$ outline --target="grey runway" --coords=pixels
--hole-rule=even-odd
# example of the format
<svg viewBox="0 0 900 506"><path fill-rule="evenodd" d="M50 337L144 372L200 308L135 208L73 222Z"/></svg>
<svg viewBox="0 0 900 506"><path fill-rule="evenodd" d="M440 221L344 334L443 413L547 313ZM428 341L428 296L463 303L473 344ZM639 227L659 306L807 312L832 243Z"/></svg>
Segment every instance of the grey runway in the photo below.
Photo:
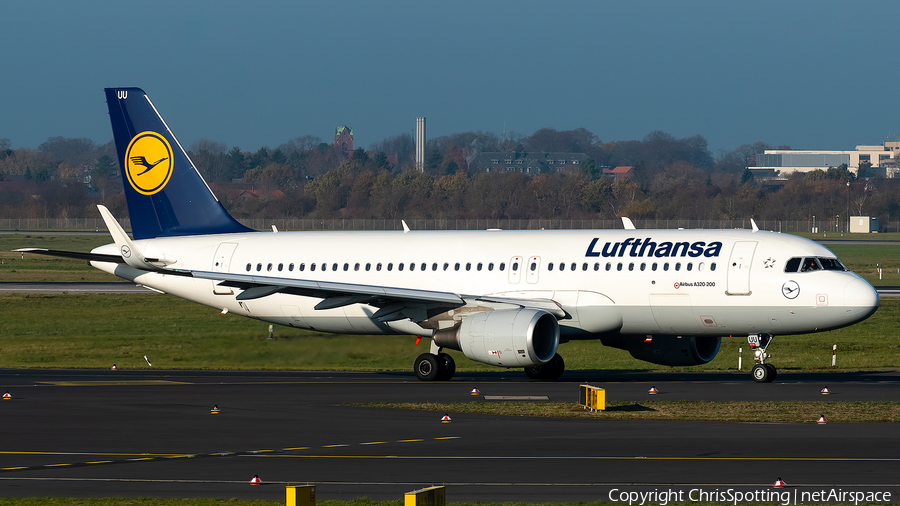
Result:
<svg viewBox="0 0 900 506"><path fill-rule="evenodd" d="M771 490L770 484L780 476L798 491L824 487L900 492L900 432L895 424L807 423L803 424L619 421L596 419L543 419L450 413L452 423L440 424L442 413L350 406L370 402L487 402L469 393L476 385L484 396L546 396L552 401L576 401L579 382L586 381L606 389L609 400L645 400L650 385L658 387L661 399L760 400L895 400L900 398L900 373L893 371L862 373L781 373L774 384L755 384L746 373L643 373L569 372L558 382L529 382L516 371L493 373L461 373L451 382L420 383L409 373L354 373L288 372L1 370L0 391L10 390L13 399L0 402L4 431L0 447L0 496L85 496L232 497L283 500L285 484L317 483L319 499L398 499L408 490L435 484L448 485L448 501L578 501L609 500L610 490L699 489ZM267 486L252 486L247 483L257 473ZM820 396L825 384L834 394ZM214 404L221 413L209 413Z"/></svg>

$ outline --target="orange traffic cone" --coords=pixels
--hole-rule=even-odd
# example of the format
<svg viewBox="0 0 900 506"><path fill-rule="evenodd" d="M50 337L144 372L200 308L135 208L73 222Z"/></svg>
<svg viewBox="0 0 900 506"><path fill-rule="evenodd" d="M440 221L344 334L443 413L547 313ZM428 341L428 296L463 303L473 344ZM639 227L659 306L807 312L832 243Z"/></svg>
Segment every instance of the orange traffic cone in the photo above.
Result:
<svg viewBox="0 0 900 506"><path fill-rule="evenodd" d="M821 392L822 395L826 395L830 394L830 392L828 388L826 387L822 389Z"/></svg>
<svg viewBox="0 0 900 506"><path fill-rule="evenodd" d="M773 486L775 488L784 488L786 485L784 481L779 477L774 483Z"/></svg>
<svg viewBox="0 0 900 506"><path fill-rule="evenodd" d="M254 475L254 476L250 481L249 483L252 485L261 485L262 483L261 479L257 476L259 475Z"/></svg>
<svg viewBox="0 0 900 506"><path fill-rule="evenodd" d="M476 388L478 387L474 388L470 391L470 395L477 396L475 395L480 395L480 392L478 388Z"/></svg>
<svg viewBox="0 0 900 506"><path fill-rule="evenodd" d="M11 395L8 391L3 394L3 400L9 400L13 397Z"/></svg>
<svg viewBox="0 0 900 506"><path fill-rule="evenodd" d="M117 368L116 364L113 364L110 369L111 370L117 370Z"/></svg>
<svg viewBox="0 0 900 506"><path fill-rule="evenodd" d="M216 404L214 406L211 411L211 414L216 415L214 414L219 414L220 411Z"/></svg>
<svg viewBox="0 0 900 506"><path fill-rule="evenodd" d="M651 386L651 387L648 392L650 394L658 394L658 391L655 386Z"/></svg>
<svg viewBox="0 0 900 506"><path fill-rule="evenodd" d="M822 415L818 418L817 423L820 424L826 424L827 422L827 420L824 415Z"/></svg>
<svg viewBox="0 0 900 506"><path fill-rule="evenodd" d="M441 423L450 423L451 421L451 419L448 414L445 414L441 419Z"/></svg>

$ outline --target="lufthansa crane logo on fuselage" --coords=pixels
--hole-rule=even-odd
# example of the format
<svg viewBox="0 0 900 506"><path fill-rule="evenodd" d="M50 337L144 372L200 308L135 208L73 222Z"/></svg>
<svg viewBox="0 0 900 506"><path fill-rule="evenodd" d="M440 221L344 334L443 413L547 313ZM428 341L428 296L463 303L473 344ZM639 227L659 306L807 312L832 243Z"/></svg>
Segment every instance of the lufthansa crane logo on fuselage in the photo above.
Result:
<svg viewBox="0 0 900 506"><path fill-rule="evenodd" d="M147 131L138 134L131 140L125 154L125 170L129 184L139 193L146 195L152 195L163 189L171 177L173 166L173 155L171 146L163 136L155 132Z"/></svg>

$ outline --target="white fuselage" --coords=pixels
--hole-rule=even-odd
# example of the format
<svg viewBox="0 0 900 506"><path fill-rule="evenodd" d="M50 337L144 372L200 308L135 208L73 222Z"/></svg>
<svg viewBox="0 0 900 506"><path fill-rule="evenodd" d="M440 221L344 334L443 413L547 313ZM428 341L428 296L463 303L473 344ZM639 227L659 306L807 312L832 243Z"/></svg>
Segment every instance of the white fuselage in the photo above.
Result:
<svg viewBox="0 0 900 506"><path fill-rule="evenodd" d="M870 316L880 303L875 289L858 275L845 270L784 271L790 258L835 258L834 254L816 242L790 235L742 230L648 230L488 231L340 232L293 232L205 235L162 238L134 241L146 256L173 261L167 268L244 274L456 293L464 299L490 295L503 298L554 300L568 315L558 322L564 339L591 339L605 333L699 335L720 336L757 333L788 334L812 332L845 326ZM319 298L280 293L245 301L235 300L241 289L218 286L215 281L138 270L126 265L94 261L91 265L126 279L212 307L274 323L329 332L366 334L397 333L432 335L409 319L384 323L369 318L378 308L362 304L315 311ZM94 249L94 253L118 253L114 244Z"/></svg>

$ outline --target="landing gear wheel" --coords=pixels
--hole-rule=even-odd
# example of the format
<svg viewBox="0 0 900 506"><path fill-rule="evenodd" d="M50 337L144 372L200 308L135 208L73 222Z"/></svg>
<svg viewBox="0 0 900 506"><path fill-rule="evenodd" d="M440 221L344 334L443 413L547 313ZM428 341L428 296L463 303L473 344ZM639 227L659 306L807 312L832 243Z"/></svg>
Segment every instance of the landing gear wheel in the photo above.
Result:
<svg viewBox="0 0 900 506"><path fill-rule="evenodd" d="M777 369L773 366L770 364L764 364L767 370L768 368L769 375L766 381L771 383L772 382L776 379L777 375Z"/></svg>
<svg viewBox="0 0 900 506"><path fill-rule="evenodd" d="M414 370L418 379L424 381L432 381L438 379L441 370L440 363L438 356L430 353L423 353L417 357L414 363Z"/></svg>
<svg viewBox="0 0 900 506"><path fill-rule="evenodd" d="M771 371L767 365L768 364L762 364L756 363L753 367L751 371L751 375L756 382L760 383L769 382L771 381L770 377L772 376Z"/></svg>
<svg viewBox="0 0 900 506"><path fill-rule="evenodd" d="M443 353L438 354L438 362L440 366L440 371L436 380L443 381L447 381L451 379L455 373L456 368L454 359L449 354Z"/></svg>
<svg viewBox="0 0 900 506"><path fill-rule="evenodd" d="M545 380L555 380L560 378L564 372L565 366L563 358L557 353L551 360L544 364L525 368L525 373L530 379Z"/></svg>

